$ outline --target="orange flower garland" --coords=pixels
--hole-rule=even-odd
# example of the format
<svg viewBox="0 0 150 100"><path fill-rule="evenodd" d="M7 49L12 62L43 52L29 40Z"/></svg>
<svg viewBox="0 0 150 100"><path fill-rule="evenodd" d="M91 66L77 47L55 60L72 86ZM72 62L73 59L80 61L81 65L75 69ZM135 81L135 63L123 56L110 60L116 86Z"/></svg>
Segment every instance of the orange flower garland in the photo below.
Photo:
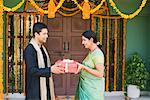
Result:
<svg viewBox="0 0 150 100"><path fill-rule="evenodd" d="M67 8L63 6L61 6L62 9L68 11L74 11L78 10L78 7L72 8ZM58 4L57 0L54 0L55 3Z"/></svg>
<svg viewBox="0 0 150 100"><path fill-rule="evenodd" d="M51 18L55 17L55 12L61 7L65 0L60 0L57 6L55 6L56 0L55 0L55 4L53 0L50 0L51 3L49 3L49 10L44 10L37 5L34 0L29 0L32 6L38 10L41 14L47 14L49 13L49 18ZM83 14L83 18L85 19L89 18L90 14L89 16L89 10L91 15L92 14L98 10L103 4L106 0L102 0L99 5L94 8L95 9L90 9L89 2L88 0L83 0L85 1L83 6L82 6L79 4L78 4L77 0L73 0L74 2L81 11L82 9ZM137 10L133 13L132 14L128 14L128 15L121 12L117 7L113 0L109 0L110 5L111 5L120 16L126 19L131 19L138 15L139 13L145 5L147 1L148 0L143 0L141 4ZM20 8L23 4L24 4L25 0L22 0L22 1L15 6L16 7L10 8L3 6L5 5L0 4L0 8L1 6L3 10L6 11L11 11L13 12ZM64 7L63 7L64 9L69 10L75 10L75 8L69 9L68 9ZM51 12L52 15L50 15Z"/></svg>
<svg viewBox="0 0 150 100"><path fill-rule="evenodd" d="M44 10L37 5L34 1L35 0L29 0L31 5L36 9L38 9L36 10L43 14L48 14L48 10Z"/></svg>
<svg viewBox="0 0 150 100"><path fill-rule="evenodd" d="M131 19L138 15L139 13L145 5L147 1L148 0L143 0L141 5L140 5L139 9L138 9L133 13L128 15L123 13L118 9L116 5L113 1L114 0L109 0L110 4L117 13L122 17L126 19Z"/></svg>
<svg viewBox="0 0 150 100"><path fill-rule="evenodd" d="M12 8L5 7L3 4L3 7L0 3L0 7L1 5L5 11L12 11L13 12L20 8L23 4L24 4L25 0L22 0L21 2L14 7Z"/></svg>
<svg viewBox="0 0 150 100"><path fill-rule="evenodd" d="M50 0L49 5L49 10L44 10L37 5L34 0L29 0L32 6L38 10L41 14L48 14L49 12L49 18L51 18L55 17L55 12L61 7L65 0L60 0L57 6L55 6L55 4L53 0ZM88 19L90 15L89 16L89 11L91 15L92 14L98 10L103 4L106 0L102 0L99 5L94 8L95 9L90 9L89 2L88 0L83 0L85 1L82 7L80 4L78 4L77 0L73 0L74 2L81 11L82 9L83 14L83 18L86 19ZM111 5L120 16L126 19L131 19L138 15L139 13L145 5L147 1L148 0L143 0L141 4L137 10L133 13L128 15L121 12L117 7L113 0L109 0L110 5ZM5 7L4 5L0 4L0 8L1 6L4 11L11 11L13 12L20 8L23 4L24 4L25 0L23 0L18 4L16 4L18 5L12 8ZM68 9L64 7L62 7L68 10L73 10L76 8Z"/></svg>
<svg viewBox="0 0 150 100"><path fill-rule="evenodd" d="M48 2L48 18L54 18L55 16L56 8L55 4L53 0L50 0L49 4Z"/></svg>
<svg viewBox="0 0 150 100"><path fill-rule="evenodd" d="M45 10L44 10L37 5L34 1L35 0L29 0L32 6L36 8L40 13L49 14L53 14L51 15L47 15L51 18L54 18L56 16L54 15L57 10L61 7L65 0L60 0L57 6L55 6L53 0L50 0L49 3L48 9L50 10ZM52 9L51 11L50 9ZM49 11L50 11L50 12L49 13Z"/></svg>
<svg viewBox="0 0 150 100"><path fill-rule="evenodd" d="M72 13L68 14L67 14L63 12L58 9L58 11L57 9L58 13L64 16L71 17L69 16L73 16L80 12L80 10L78 10Z"/></svg>
<svg viewBox="0 0 150 100"><path fill-rule="evenodd" d="M80 4L78 4L77 0L73 0L76 5L77 5L80 10L82 10L83 14L83 19L89 19L90 18L90 14L91 14L95 13L99 8L100 10L100 8L106 0L102 0L98 6L93 9L90 9L89 1L88 0L84 0L83 8Z"/></svg>
<svg viewBox="0 0 150 100"><path fill-rule="evenodd" d="M83 17L81 18L85 19L89 19L90 17L90 8L89 1L87 0L83 0L85 1L83 5L83 8L82 13Z"/></svg>

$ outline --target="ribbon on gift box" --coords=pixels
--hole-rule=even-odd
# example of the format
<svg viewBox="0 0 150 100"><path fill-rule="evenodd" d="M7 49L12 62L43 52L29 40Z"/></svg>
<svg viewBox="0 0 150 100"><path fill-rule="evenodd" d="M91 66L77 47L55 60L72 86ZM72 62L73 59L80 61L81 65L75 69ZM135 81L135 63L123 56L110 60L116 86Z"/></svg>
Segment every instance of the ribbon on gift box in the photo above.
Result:
<svg viewBox="0 0 150 100"><path fill-rule="evenodd" d="M68 72L69 69L68 70L69 66L68 68L68 63L66 61L65 66L65 72L69 73Z"/></svg>
<svg viewBox="0 0 150 100"><path fill-rule="evenodd" d="M69 63L73 63L75 61L68 59L63 59L63 61L65 64L65 72L68 73L69 71Z"/></svg>

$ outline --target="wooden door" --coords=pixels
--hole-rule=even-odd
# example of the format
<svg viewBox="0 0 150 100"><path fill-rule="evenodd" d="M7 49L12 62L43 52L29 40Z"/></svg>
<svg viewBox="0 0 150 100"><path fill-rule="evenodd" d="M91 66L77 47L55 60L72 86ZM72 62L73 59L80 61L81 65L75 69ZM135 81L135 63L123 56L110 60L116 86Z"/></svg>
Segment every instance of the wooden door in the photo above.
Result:
<svg viewBox="0 0 150 100"><path fill-rule="evenodd" d="M60 15L56 15L56 18L52 19L47 19L47 16L45 16L44 21L48 26L49 30L49 35L48 40L46 44L46 46L50 55L52 65L53 64L57 61L57 60L67 58L75 60L81 62L84 58L87 52L87 51L83 46L81 43L81 33L90 28L90 21L88 20L83 20L80 14L72 17L64 17ZM78 79L79 75L71 74L67 74L55 75L54 73L53 77L54 79L55 89L56 95L74 95L78 81Z"/></svg>
<svg viewBox="0 0 150 100"><path fill-rule="evenodd" d="M71 28L67 28L67 38L69 45L69 53L70 59L73 59L79 62L83 62L82 61L86 55L87 53L87 51L83 46L81 42L81 35L85 30L90 29L90 21L88 20L83 20L81 16L82 15L78 15L71 17L67 17L67 26ZM78 81L78 77L79 75L72 74L68 74L67 77L67 94L71 95L75 93L75 91Z"/></svg>
<svg viewBox="0 0 150 100"><path fill-rule="evenodd" d="M59 16L56 17L58 18L51 19L47 19L47 15L46 17L45 15L44 21L48 26L49 32L48 36L49 35L46 45L48 52L50 56L51 62L51 64L54 64L58 59L62 59L64 55L64 43L66 39L66 30L63 29L66 29L66 26L62 24L66 24L65 18L64 20L63 17ZM63 87L66 87L66 83L65 85L66 80L66 76L65 74L63 75L53 75L55 87L56 87L55 92L61 94L65 93L66 89Z"/></svg>

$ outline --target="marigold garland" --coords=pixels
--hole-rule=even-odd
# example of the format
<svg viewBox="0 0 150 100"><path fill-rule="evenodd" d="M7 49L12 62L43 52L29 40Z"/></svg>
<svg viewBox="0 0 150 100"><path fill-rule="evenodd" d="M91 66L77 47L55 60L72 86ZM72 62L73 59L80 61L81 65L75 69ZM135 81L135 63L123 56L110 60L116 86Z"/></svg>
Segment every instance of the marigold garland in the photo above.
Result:
<svg viewBox="0 0 150 100"><path fill-rule="evenodd" d="M35 3L34 0L29 0L31 4L34 7L41 13L48 14L48 10L44 10L41 8ZM54 11L57 11L62 5L64 3L65 0L60 0L57 6L54 8ZM53 6L52 8L55 7ZM50 8L47 8L50 9ZM52 1L50 0L50 1ZM50 6L49 7L50 7Z"/></svg>
<svg viewBox="0 0 150 100"><path fill-rule="evenodd" d="M58 4L55 9L55 12L61 7L65 0L60 0Z"/></svg>
<svg viewBox="0 0 150 100"><path fill-rule="evenodd" d="M32 6L36 9L38 10L36 11L39 11L41 13L48 14L48 10L44 10L37 5L34 1L35 0L29 0Z"/></svg>
<svg viewBox="0 0 150 100"><path fill-rule="evenodd" d="M19 27L17 26L20 26L19 23L20 25L19 21L19 17L20 16L16 15L15 14L14 25L16 28L14 30L15 37L14 40L14 47L15 45L14 54L14 59L15 63L14 68L15 82L15 88L17 92L18 90L18 77L19 73L18 68L18 50L19 46L18 45L19 41L18 41Z"/></svg>
<svg viewBox="0 0 150 100"><path fill-rule="evenodd" d="M61 7L64 11L68 11L73 13L65 13L58 9L57 12L62 15L64 16L71 17L69 16L74 16L75 15L81 11L78 7L73 8L69 8L61 6ZM48 9L45 7L49 5L48 4L44 4L45 9ZM55 0L54 0L55 4L57 4L59 3ZM81 6L83 3L82 1Z"/></svg>
<svg viewBox="0 0 150 100"><path fill-rule="evenodd" d="M106 0L102 0L100 3L100 4L90 11L91 14L95 13L98 9L100 9L103 4Z"/></svg>
<svg viewBox="0 0 150 100"><path fill-rule="evenodd" d="M123 13L118 9L116 5L113 1L114 0L109 0L110 4L117 13L122 17L126 19L131 19L138 15L139 13L145 5L147 1L148 0L143 0L142 3L137 10L133 13L128 15Z"/></svg>
<svg viewBox="0 0 150 100"><path fill-rule="evenodd" d="M78 6L74 8L69 8L62 6L61 7L62 9L68 11L74 11L78 9ZM57 0L54 0L55 3L58 4Z"/></svg>
<svg viewBox="0 0 150 100"><path fill-rule="evenodd" d="M90 5L88 0L84 0L83 8L77 1L78 0L73 0L76 5L77 5L80 10L82 10L83 14L83 19L89 19L90 18L90 14L91 14L95 13L99 8L100 10L100 8L106 0L102 0L99 5L94 8L95 9L90 9Z"/></svg>
<svg viewBox="0 0 150 100"><path fill-rule="evenodd" d="M58 9L58 11L57 9L58 13L64 16L71 17L69 16L73 16L80 12L80 10L78 10L72 13L68 14L67 14L63 12Z"/></svg>
<svg viewBox="0 0 150 100"><path fill-rule="evenodd" d="M80 10L84 10L83 9L77 1L78 0L73 0L76 5L77 5Z"/></svg>
<svg viewBox="0 0 150 100"><path fill-rule="evenodd" d="M22 0L21 2L14 7L12 8L5 7L3 4L3 7L1 4L0 7L1 5L6 12L7 11L12 11L13 12L20 8L23 4L24 4L25 0Z"/></svg>
<svg viewBox="0 0 150 100"><path fill-rule="evenodd" d="M106 0L102 0L99 5L95 7L95 8L90 10L91 15L92 14L100 8ZM73 0L76 5L77 5L80 10L83 10L83 7L76 1L78 0Z"/></svg>
<svg viewBox="0 0 150 100"><path fill-rule="evenodd" d="M64 2L66 0L60 0L56 8L56 10L60 8Z"/></svg>
<svg viewBox="0 0 150 100"><path fill-rule="evenodd" d="M88 0L84 0L86 2L83 3L82 16L83 14L82 18L85 19L89 19L90 17L90 8L91 10L90 5Z"/></svg>
<svg viewBox="0 0 150 100"><path fill-rule="evenodd" d="M54 18L55 16L55 14L57 10L56 11L56 6L53 0L50 0L48 4L48 18Z"/></svg>
<svg viewBox="0 0 150 100"><path fill-rule="evenodd" d="M145 5L147 1L148 0L143 0L141 4L137 10L133 13L128 15L123 13L118 9L116 5L113 1L114 0L109 0L110 5L111 5L116 12L122 17L126 19L131 19L138 15L139 13ZM0 7L2 7L4 11L11 11L13 12L20 8L20 7L24 4L25 0L22 0L21 2L14 7L12 8L5 7L4 5L0 4ZM44 10L37 5L34 0L29 0L32 6L38 10L41 14L48 14L49 11L48 10ZM77 1L78 0L73 0L74 2L80 10L82 10L84 14L83 15L88 15L89 11L85 11L88 9L83 9L83 6L80 5ZM53 8L54 7L47 7L55 10L52 12L55 14L56 11L61 7L65 0L60 0L57 6ZM106 0L102 0L99 5L94 8L95 9L90 9L90 14L92 14L98 10L103 4ZM69 11L71 11L76 9L78 8L74 8L68 9L64 7L62 8L65 9ZM85 3L86 1L86 6L87 8L87 4L89 9L89 7L88 0L84 0ZM56 0L55 0L55 4L56 2ZM53 0L49 0L51 1ZM86 16L82 16L84 17Z"/></svg>

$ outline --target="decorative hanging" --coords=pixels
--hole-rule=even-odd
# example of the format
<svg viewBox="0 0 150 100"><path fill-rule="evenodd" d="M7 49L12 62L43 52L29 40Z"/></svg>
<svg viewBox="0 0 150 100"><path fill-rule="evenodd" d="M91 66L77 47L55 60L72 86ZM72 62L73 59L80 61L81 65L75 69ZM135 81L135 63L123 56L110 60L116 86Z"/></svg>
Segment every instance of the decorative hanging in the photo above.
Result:
<svg viewBox="0 0 150 100"><path fill-rule="evenodd" d="M65 0L60 0L57 6L55 8L54 3L54 1L52 0L49 1L49 5L48 6L49 10L44 10L37 5L34 1L35 0L29 0L32 6L37 9L40 13L44 14L48 14L49 13L50 14L51 13L54 15L50 16L52 15L47 15L51 18L54 18L55 16L56 11L61 7ZM51 10L49 9L53 9L53 11ZM51 8L51 6L52 6L52 7ZM50 13L49 12L50 10Z"/></svg>
<svg viewBox="0 0 150 100"><path fill-rule="evenodd" d="M57 12L60 7L61 7L65 0L60 0L58 4L57 2L57 6L55 5L56 1L56 0L55 1L55 2L52 0L50 0L48 6L48 10L44 10L37 5L34 0L29 0L32 6L38 10L36 11L38 11L42 14L48 14L49 19L50 18L54 18L55 16L56 10ZM84 0L84 3L82 7L80 4L76 1L78 0L73 0L74 2L77 6L82 12L83 16L83 19L88 19L90 18L90 14L91 14L95 13L99 8L100 10L100 8L106 0L101 0L100 4L98 5L93 9L91 9L90 5L88 0ZM114 0L109 0L110 5L111 5L116 12L122 17L126 19L131 19L138 15L139 13L145 5L147 1L148 0L143 0L141 4L137 10L133 13L132 14L128 14L128 15L123 13L118 9L116 5L113 1ZM0 7L5 11L11 11L13 12L20 8L23 4L24 4L25 0L22 0L22 1L15 6L16 7L10 8L3 6L5 5L0 4ZM73 10L77 8L75 8L68 9L64 7L62 7L64 8L68 10Z"/></svg>
<svg viewBox="0 0 150 100"><path fill-rule="evenodd" d="M35 0L29 0L31 5L36 9L38 9L36 10L43 14L48 14L48 10L44 10L37 5L34 1Z"/></svg>
<svg viewBox="0 0 150 100"><path fill-rule="evenodd" d="M81 17L84 19L89 19L90 17L90 5L88 0L84 0L82 13L83 16Z"/></svg>
<svg viewBox="0 0 150 100"><path fill-rule="evenodd" d="M14 58L15 64L14 68L15 82L15 88L17 92L18 90L18 80L19 76L18 65L18 51L19 47L18 44L19 46L18 42L19 43L18 39L19 29L18 31L19 27L17 26L20 26L19 23L20 25L19 21L19 17L20 16L16 15L15 14L14 25L16 28L14 28L14 34L15 32L14 36L15 34L14 43L14 48L15 46L14 51Z"/></svg>
<svg viewBox="0 0 150 100"><path fill-rule="evenodd" d="M72 13L66 14L68 13L65 13L58 9L57 12L62 15L67 17L76 15L76 14L80 12L80 10L78 10Z"/></svg>
<svg viewBox="0 0 150 100"><path fill-rule="evenodd" d="M5 12L6 11L12 11L13 12L20 8L23 4L24 4L25 0L22 0L21 2L14 7L12 8L5 7L3 4L3 7L1 3L0 6L2 6Z"/></svg>
<svg viewBox="0 0 150 100"><path fill-rule="evenodd" d="M123 13L118 9L116 5L113 1L114 0L109 0L110 4L117 13L122 17L126 19L131 19L138 15L139 13L145 5L147 1L148 0L143 0L141 5L140 5L139 9L138 9L133 13L128 15Z"/></svg>
<svg viewBox="0 0 150 100"><path fill-rule="evenodd" d="M89 1L88 0L84 0L83 8L77 1L78 0L73 0L76 5L77 5L80 10L82 10L83 14L83 19L87 19L91 18L87 16L91 16L87 14L92 14L95 13L99 8L100 10L100 8L106 0L102 0L99 5L98 5L93 9L88 9L90 8ZM88 4L86 3L84 2L88 2ZM87 8L87 9L86 10L86 8ZM88 12L88 10L89 10L89 11Z"/></svg>
<svg viewBox="0 0 150 100"><path fill-rule="evenodd" d="M62 5L61 8L66 11L74 11L78 10L78 7L77 6L73 8L67 8ZM58 4L57 0L54 0L55 3ZM82 1L81 5L83 3Z"/></svg>
<svg viewBox="0 0 150 100"><path fill-rule="evenodd" d="M51 0L50 1L48 4L48 18L54 18L55 16L56 11L56 7L54 2L55 1Z"/></svg>
<svg viewBox="0 0 150 100"><path fill-rule="evenodd" d="M90 13L93 14L94 13L101 8L101 7L106 0L102 0L99 5L98 4L95 8L90 10Z"/></svg>

